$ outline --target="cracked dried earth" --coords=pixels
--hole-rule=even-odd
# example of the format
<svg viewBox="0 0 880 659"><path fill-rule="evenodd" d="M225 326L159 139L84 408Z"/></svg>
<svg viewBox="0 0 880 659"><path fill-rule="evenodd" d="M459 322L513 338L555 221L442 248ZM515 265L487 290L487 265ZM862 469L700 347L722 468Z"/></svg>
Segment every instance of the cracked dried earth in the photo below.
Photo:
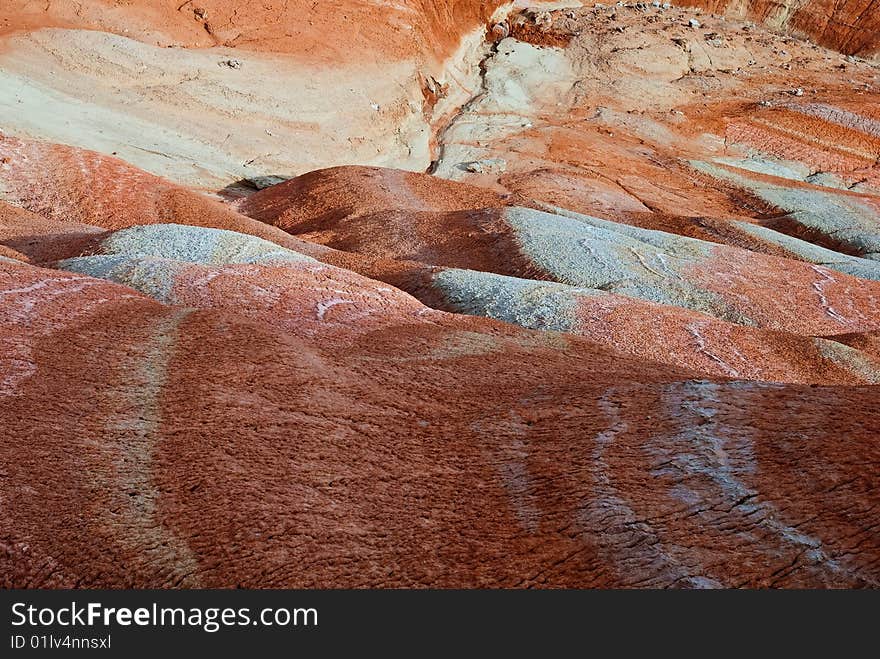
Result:
<svg viewBox="0 0 880 659"><path fill-rule="evenodd" d="M880 9L872 0L741 1L687 0L684 6L649 3L306 0L54 1L6 0L0 29L0 587L38 587L463 587L827 588L880 586Z"/></svg>

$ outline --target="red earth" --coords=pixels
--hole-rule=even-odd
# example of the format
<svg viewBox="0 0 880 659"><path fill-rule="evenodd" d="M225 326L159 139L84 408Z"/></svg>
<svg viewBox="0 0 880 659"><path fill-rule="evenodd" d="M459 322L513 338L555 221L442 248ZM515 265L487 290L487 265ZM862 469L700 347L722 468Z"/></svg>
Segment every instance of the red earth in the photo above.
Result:
<svg viewBox="0 0 880 659"><path fill-rule="evenodd" d="M880 24L869 0L798 3L686 1L682 7L480 2L266 2L246 8L229 0L38 3L13 0L0 24L0 161L0 586L8 588L478 588L875 588L880 586L880 435L875 412L880 403ZM271 123L288 99L297 124ZM272 153L250 161L247 145L259 139ZM278 63L277 78L260 79L265 63ZM362 154L386 149L386 167ZM301 161L332 165L301 172ZM289 84L292 97L271 95Z"/></svg>

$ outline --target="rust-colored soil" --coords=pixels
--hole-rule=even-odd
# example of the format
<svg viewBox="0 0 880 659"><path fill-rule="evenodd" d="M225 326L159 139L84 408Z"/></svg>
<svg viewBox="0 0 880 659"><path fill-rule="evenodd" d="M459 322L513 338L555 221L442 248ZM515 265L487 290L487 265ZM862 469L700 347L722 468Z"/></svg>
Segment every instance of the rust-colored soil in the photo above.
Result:
<svg viewBox="0 0 880 659"><path fill-rule="evenodd" d="M638 3L562 7L539 2L300 0L243 3L226 0L33 2L6 0L0 23L0 587L11 588L619 588L880 588L880 171L880 13L869 0L796 2L689 0L674 8Z"/></svg>

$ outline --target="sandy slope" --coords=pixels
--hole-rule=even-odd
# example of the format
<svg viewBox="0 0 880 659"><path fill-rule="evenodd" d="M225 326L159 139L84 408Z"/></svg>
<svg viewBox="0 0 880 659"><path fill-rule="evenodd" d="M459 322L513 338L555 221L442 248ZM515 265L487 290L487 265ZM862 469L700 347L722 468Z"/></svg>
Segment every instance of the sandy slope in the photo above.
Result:
<svg viewBox="0 0 880 659"><path fill-rule="evenodd" d="M644 3L603 7L543 6L491 16L500 3L340 0L323 3L138 0L16 1L0 19L0 491L0 585L7 587L877 587L880 583L880 460L876 414L880 392L880 123L877 62L846 55L874 53L872 5L861 0L797 3L711 2L725 17ZM784 33L812 37L837 52Z"/></svg>

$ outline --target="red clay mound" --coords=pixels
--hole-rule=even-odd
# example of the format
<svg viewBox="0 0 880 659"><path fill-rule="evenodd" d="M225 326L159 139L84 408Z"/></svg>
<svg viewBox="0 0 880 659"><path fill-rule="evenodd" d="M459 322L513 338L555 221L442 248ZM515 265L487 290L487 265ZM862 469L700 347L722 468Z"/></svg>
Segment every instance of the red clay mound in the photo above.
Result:
<svg viewBox="0 0 880 659"><path fill-rule="evenodd" d="M91 225L105 229L117 229L146 224L173 223L227 229L263 238L288 248L310 254L322 252L320 247L298 240L278 229L243 216L219 202L136 168L118 159L90 151L62 145L14 138L0 135L0 184L6 191L6 198L26 209L56 223L72 223Z"/></svg>
<svg viewBox="0 0 880 659"><path fill-rule="evenodd" d="M542 279L680 306L742 324L802 334L820 335L874 329L880 322L874 301L880 293L880 282L863 280L819 266L657 232L651 232L581 216L570 217L519 208L440 212L388 211L365 215L322 210L319 197L309 209L317 215L297 222L284 222L284 227L301 238L337 249L365 255L369 259L414 261L432 265L468 269L530 279Z"/></svg>
<svg viewBox="0 0 880 659"><path fill-rule="evenodd" d="M862 352L876 359L880 360L880 332L868 332L833 336L828 338L857 349Z"/></svg>
<svg viewBox="0 0 880 659"><path fill-rule="evenodd" d="M356 335L398 325L444 321L445 316L421 305L401 291L407 291L430 307L458 314L487 317L536 330L560 331L589 338L624 354L722 377L813 384L855 384L880 382L880 361L870 348L866 352L834 341L746 327L682 308L572 286L500 276L491 273L435 267L416 262L372 258L334 250L322 256L339 268L279 248L271 243L232 232L177 225L154 225L119 231L88 248L88 255L61 261L54 267L106 279L131 287L162 302L190 307L226 309L261 321L294 335L330 341L335 349Z"/></svg>
<svg viewBox="0 0 880 659"><path fill-rule="evenodd" d="M411 262L363 258L358 260L349 254L336 263L406 291L430 307L454 313L488 317L534 329L560 331L584 337L628 355L649 361L686 368L713 376L776 382L815 384L872 384L880 382L880 355L870 333L828 340L786 332L764 330L740 325L674 306L541 281L531 281L471 271L459 271Z"/></svg>
<svg viewBox="0 0 880 659"><path fill-rule="evenodd" d="M240 211L250 217L294 233L323 229L350 218L396 213L443 212L461 211L515 204L519 198L509 194L496 193L487 189L447 180L424 174L377 167L346 166L314 171L260 191L242 200L239 204Z"/></svg>
<svg viewBox="0 0 880 659"><path fill-rule="evenodd" d="M16 380L5 380L0 409L7 431L5 470L0 489L9 511L0 522L4 587L242 586L246 587L717 586L877 586L880 545L870 530L878 500L877 451L867 413L878 405L878 388L819 388L694 381L680 371L633 362L581 341L507 330L473 319L409 326L362 335L343 353L324 350L269 326L224 312L165 307L104 282L18 265L2 265L1 337L23 348ZM84 411L83 395L95 402Z"/></svg>
<svg viewBox="0 0 880 659"><path fill-rule="evenodd" d="M9 259L13 259L28 263L30 260L26 255L19 252L4 245L0 245L0 256Z"/></svg>
<svg viewBox="0 0 880 659"><path fill-rule="evenodd" d="M35 263L45 263L77 255L89 249L106 231L98 227L82 223L53 220L0 201L0 243L7 248L24 254Z"/></svg>

